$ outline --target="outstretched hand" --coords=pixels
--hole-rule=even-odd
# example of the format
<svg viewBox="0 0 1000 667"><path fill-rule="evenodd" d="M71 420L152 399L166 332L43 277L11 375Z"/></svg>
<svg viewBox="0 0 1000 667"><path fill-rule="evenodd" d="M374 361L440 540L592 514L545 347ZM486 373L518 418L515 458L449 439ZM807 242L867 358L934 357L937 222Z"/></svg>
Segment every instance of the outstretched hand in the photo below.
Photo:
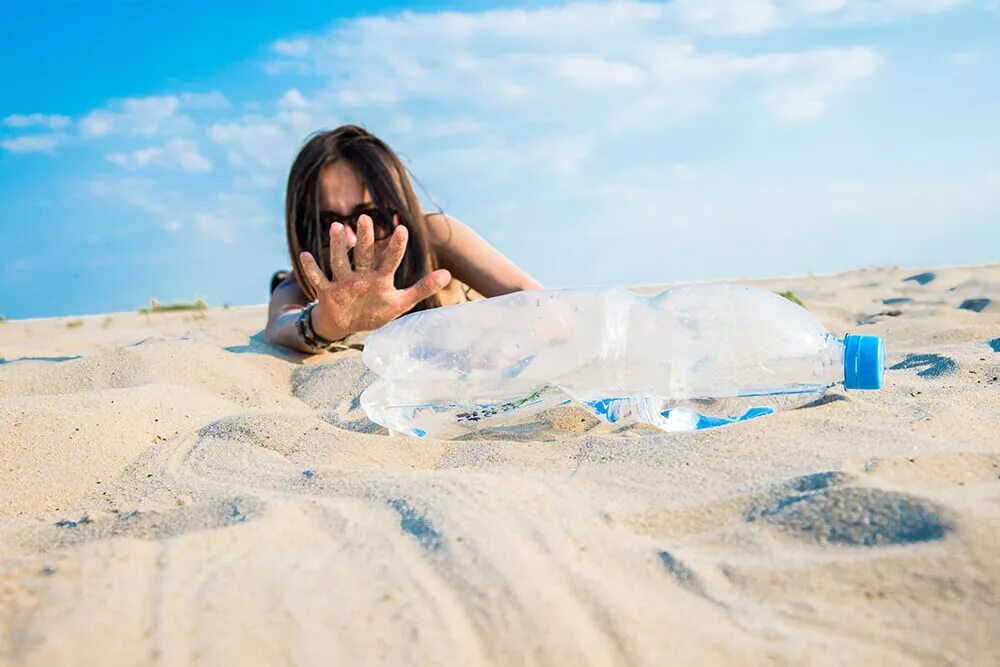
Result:
<svg viewBox="0 0 1000 667"><path fill-rule="evenodd" d="M330 264L334 280L328 280L310 252L301 252L300 257L306 277L316 290L318 302L312 313L313 329L322 337L335 340L353 332L374 330L389 322L445 287L451 279L449 271L441 268L429 274L410 287L396 290L393 277L403 258L408 240L408 230L403 225L397 225L383 250L376 251L372 219L363 214L358 220L358 228L353 267L348 256L346 229L341 223L334 223L330 229Z"/></svg>

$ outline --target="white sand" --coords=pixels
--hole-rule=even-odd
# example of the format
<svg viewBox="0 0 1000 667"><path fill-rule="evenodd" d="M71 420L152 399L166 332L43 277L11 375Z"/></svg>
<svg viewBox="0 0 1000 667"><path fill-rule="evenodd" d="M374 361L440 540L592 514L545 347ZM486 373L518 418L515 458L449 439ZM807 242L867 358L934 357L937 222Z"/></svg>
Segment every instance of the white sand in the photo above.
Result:
<svg viewBox="0 0 1000 667"><path fill-rule="evenodd" d="M1000 337L1000 266L942 269L925 285L903 279L919 271L895 269L753 283L793 292L833 331L883 335L889 350L885 392L839 394L822 404L708 432L633 437L582 433L558 442L394 440L368 421L355 400L371 379L355 350L309 359L262 344L263 307L184 313L88 317L71 329L72 318L0 323L0 665L269 664L989 664L1000 655L1000 356L987 342ZM958 307L969 299L989 299L980 312Z"/></svg>

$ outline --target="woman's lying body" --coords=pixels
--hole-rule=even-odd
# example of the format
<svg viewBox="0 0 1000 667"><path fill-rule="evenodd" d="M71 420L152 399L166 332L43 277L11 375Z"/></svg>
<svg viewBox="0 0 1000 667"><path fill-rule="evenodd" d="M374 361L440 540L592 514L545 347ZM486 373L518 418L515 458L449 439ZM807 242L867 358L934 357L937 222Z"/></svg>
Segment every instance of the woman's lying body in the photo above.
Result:
<svg viewBox="0 0 1000 667"><path fill-rule="evenodd" d="M310 138L291 168L286 204L286 227L294 272L272 292L265 335L266 341L306 352L316 352L354 332L373 330L412 310L448 305L456 300L453 278L488 298L520 290L541 289L541 285L463 223L442 213L423 214L404 167L390 147L358 126L345 126Z"/></svg>

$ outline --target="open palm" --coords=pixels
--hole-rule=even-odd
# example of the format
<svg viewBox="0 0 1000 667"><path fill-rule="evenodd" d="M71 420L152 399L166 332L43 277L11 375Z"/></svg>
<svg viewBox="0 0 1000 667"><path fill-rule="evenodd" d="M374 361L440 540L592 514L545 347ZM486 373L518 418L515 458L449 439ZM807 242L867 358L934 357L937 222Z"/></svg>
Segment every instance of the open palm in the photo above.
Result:
<svg viewBox="0 0 1000 667"><path fill-rule="evenodd" d="M369 216L363 214L358 220L357 242L354 251L354 267L348 256L346 229L341 223L334 223L330 229L330 262L333 280L328 280L312 255L307 252L301 253L300 258L306 277L316 290L318 302L312 313L312 324L316 333L325 338L336 339L353 332L374 330L413 308L418 303L436 293L448 284L452 276L446 269L437 269L409 287L397 290L393 282L393 277L403 258L408 240L408 230L403 225L397 225L385 249L377 253L374 242L373 222Z"/></svg>

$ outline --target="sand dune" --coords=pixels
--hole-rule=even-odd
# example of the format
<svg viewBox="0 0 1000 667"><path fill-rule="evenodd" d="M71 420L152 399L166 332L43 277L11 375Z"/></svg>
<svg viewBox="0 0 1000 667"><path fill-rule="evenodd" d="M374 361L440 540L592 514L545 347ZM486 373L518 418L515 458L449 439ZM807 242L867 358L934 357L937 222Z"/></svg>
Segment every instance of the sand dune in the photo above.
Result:
<svg viewBox="0 0 1000 667"><path fill-rule="evenodd" d="M884 335L888 351L887 389L878 393L836 393L815 405L730 427L690 434L594 435L583 417L570 437L556 441L478 439L459 442L392 438L366 418L356 399L372 379L355 350L308 358L263 344L264 307L90 317L70 328L67 320L7 321L0 331L0 665L261 664L990 664L1000 648L1000 266L932 270L879 269L823 277L750 281L773 290L792 290L831 331Z"/></svg>

